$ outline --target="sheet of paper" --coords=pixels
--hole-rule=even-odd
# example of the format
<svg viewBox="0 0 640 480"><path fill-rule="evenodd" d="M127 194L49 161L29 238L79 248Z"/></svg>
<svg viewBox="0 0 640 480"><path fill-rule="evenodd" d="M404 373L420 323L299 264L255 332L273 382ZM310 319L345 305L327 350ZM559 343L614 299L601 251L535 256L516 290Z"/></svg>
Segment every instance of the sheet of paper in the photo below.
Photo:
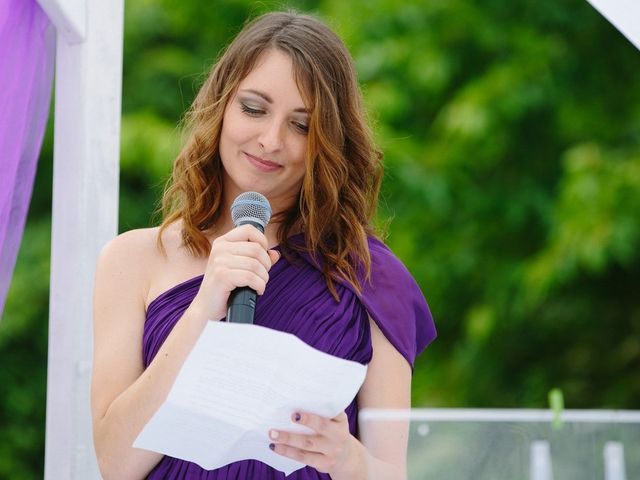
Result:
<svg viewBox="0 0 640 480"><path fill-rule="evenodd" d="M307 433L312 432L305 427L291 422L291 414L296 411L306 411L333 418L346 408L356 395L365 378L366 366L332 356L311 347L293 335L255 325L209 322L183 366L166 400L139 434L133 446L193 462L208 470L214 469L239 460L252 459L259 460L288 475L305 465L272 452L268 447L269 443L268 431L272 428Z"/></svg>

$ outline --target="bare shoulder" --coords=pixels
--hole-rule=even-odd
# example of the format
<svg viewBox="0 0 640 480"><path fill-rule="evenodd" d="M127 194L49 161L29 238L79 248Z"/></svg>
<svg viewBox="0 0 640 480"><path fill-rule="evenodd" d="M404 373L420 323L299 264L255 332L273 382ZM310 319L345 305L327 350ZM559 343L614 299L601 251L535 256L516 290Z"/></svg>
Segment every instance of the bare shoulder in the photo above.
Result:
<svg viewBox="0 0 640 480"><path fill-rule="evenodd" d="M121 234L112 239L102 248L98 260L96 272L96 289L99 290L107 284L111 288L127 290L129 294L133 294L140 299L144 299L148 287L150 275L162 254L156 243L158 228L146 228L128 231Z"/></svg>
<svg viewBox="0 0 640 480"><path fill-rule="evenodd" d="M161 233L162 249L158 243L160 232L159 227L128 231L112 239L102 250L98 264L98 278L102 276L118 289L128 289L127 295L136 294L136 298L141 298L142 307L146 310L149 303L161 293L183 281L203 273L206 266L206 258L193 256L183 245L181 225L179 221L167 226Z"/></svg>
<svg viewBox="0 0 640 480"><path fill-rule="evenodd" d="M159 226L152 228L147 228L131 230L120 234L108 242L103 248L101 252L101 257L105 256L110 260L116 260L123 257L132 256L136 257L142 253L151 253L155 247Z"/></svg>
<svg viewBox="0 0 640 480"><path fill-rule="evenodd" d="M162 253L157 244L158 227L152 228L137 229L125 232L117 236L108 242L101 250L98 262L99 268L111 266L119 269L123 269L131 274L135 274L138 270L144 270L149 268L150 264L161 257Z"/></svg>

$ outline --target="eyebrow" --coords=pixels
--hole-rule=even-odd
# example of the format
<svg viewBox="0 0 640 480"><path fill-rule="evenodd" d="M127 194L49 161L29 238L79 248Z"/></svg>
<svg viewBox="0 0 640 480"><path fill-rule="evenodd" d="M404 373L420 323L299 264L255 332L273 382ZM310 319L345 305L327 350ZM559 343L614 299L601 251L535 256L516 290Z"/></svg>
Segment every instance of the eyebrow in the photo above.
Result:
<svg viewBox="0 0 640 480"><path fill-rule="evenodd" d="M263 92L257 90L251 89L244 89L239 92L248 93L250 93L258 96L265 100L267 103L272 104L273 102L272 98L267 94ZM305 113L310 114L309 110L305 108L297 108L293 110L293 111L297 113Z"/></svg>

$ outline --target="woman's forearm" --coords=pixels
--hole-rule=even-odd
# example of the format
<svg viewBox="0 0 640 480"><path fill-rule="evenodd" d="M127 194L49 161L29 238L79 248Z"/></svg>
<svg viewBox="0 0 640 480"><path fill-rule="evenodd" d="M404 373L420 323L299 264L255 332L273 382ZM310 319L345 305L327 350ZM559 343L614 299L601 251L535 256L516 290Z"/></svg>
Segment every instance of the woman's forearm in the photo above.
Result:
<svg viewBox="0 0 640 480"><path fill-rule="evenodd" d="M331 475L332 480L401 480L406 479L406 465L398 465L387 462L373 456L359 440L352 436L354 444L353 451L350 457L350 461L348 467L343 472L337 473Z"/></svg>

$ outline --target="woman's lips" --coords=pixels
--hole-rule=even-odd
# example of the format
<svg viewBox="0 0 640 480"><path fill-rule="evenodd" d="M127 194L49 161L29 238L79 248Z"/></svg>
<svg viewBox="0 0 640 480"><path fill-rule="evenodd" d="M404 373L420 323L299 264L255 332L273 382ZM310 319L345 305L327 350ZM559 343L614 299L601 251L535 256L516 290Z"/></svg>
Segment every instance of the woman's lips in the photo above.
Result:
<svg viewBox="0 0 640 480"><path fill-rule="evenodd" d="M246 155L250 163L258 169L265 172L272 172L281 168L283 168L279 164L262 159L263 158L256 157L245 152L245 156Z"/></svg>

